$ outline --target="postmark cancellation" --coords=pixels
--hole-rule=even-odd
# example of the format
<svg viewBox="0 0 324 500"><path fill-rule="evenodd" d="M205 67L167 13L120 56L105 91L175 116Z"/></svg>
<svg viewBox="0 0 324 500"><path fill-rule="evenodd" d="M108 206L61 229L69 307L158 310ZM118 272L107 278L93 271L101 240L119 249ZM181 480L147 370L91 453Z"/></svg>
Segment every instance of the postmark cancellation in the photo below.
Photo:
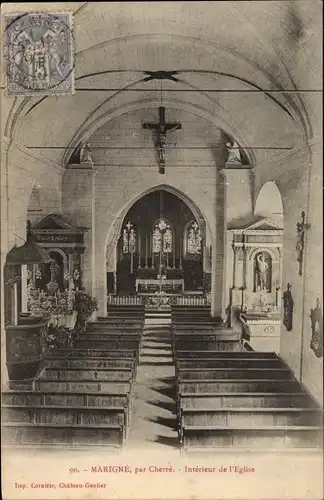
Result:
<svg viewBox="0 0 324 500"><path fill-rule="evenodd" d="M72 24L72 13L65 12L49 13L42 13L7 14L4 17L4 56L6 75L6 90L8 95L61 95L74 93L74 54Z"/></svg>

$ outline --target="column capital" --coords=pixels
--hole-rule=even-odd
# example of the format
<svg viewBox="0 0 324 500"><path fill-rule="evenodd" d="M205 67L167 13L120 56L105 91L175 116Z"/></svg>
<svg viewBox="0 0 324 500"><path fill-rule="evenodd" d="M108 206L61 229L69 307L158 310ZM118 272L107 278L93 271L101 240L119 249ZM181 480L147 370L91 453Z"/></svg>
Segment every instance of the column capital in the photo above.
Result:
<svg viewBox="0 0 324 500"><path fill-rule="evenodd" d="M239 168L223 168L218 172L225 177L233 175L234 176L241 175L245 175L249 177L253 176L254 174L254 172L252 168L250 167L243 167Z"/></svg>

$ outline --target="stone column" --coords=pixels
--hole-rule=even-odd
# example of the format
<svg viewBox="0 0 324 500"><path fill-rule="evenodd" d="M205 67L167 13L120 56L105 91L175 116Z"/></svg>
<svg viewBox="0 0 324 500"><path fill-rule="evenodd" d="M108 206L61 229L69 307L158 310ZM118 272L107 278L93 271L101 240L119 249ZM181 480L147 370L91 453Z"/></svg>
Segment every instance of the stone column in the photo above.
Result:
<svg viewBox="0 0 324 500"><path fill-rule="evenodd" d="M63 186L62 206L63 214L70 218L76 225L83 226L87 229L84 235L84 239L85 251L82 257L82 271L83 285L87 292L96 297L96 263L95 248L96 244L95 223L95 202L96 180L96 173L91 162L86 162L81 164L71 165L65 171L62 188Z"/></svg>
<svg viewBox="0 0 324 500"><path fill-rule="evenodd" d="M226 284L226 254L225 250L226 246L226 213L227 209L226 204L226 177L223 169L217 174L216 187L216 202L215 206L216 214L216 232L215 239L216 243L212 249L212 262L211 285L211 313L212 317L220 318L224 315L225 311L226 292L225 288Z"/></svg>
<svg viewBox="0 0 324 500"><path fill-rule="evenodd" d="M26 313L28 309L27 308L27 265L22 265L21 268L21 311L22 313Z"/></svg>

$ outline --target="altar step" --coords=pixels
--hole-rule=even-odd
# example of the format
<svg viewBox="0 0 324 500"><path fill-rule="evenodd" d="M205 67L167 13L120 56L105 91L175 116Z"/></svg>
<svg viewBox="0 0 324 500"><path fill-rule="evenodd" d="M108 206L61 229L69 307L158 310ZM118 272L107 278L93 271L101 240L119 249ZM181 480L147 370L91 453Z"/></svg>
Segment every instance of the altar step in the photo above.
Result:
<svg viewBox="0 0 324 500"><path fill-rule="evenodd" d="M156 309L147 309L145 312L145 321L144 323L145 327L149 325L155 326L162 325L171 325L171 311L169 310L165 311Z"/></svg>

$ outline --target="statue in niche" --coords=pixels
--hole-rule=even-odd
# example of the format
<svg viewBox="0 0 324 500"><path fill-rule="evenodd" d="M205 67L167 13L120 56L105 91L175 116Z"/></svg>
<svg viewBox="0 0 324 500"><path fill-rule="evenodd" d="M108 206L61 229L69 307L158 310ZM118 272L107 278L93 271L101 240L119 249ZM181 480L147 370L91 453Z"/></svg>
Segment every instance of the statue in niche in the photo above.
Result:
<svg viewBox="0 0 324 500"><path fill-rule="evenodd" d="M80 154L80 159L81 163L90 162L94 161L92 160L91 151L88 143L86 143L81 147Z"/></svg>
<svg viewBox="0 0 324 500"><path fill-rule="evenodd" d="M260 291L271 292L271 288L270 277L271 266L269 261L270 257L267 253L261 252L256 255L255 260L255 290Z"/></svg>
<svg viewBox="0 0 324 500"><path fill-rule="evenodd" d="M47 283L46 288L48 292L53 294L58 291L59 287L58 280L61 269L59 265L54 258L53 260L52 258L50 265L49 264L50 277L50 281Z"/></svg>
<svg viewBox="0 0 324 500"><path fill-rule="evenodd" d="M284 292L283 297L283 305L284 309L283 318L283 323L287 330L287 331L291 331L293 327L293 311L294 303L291 292L291 285L289 282L287 285L287 290Z"/></svg>
<svg viewBox="0 0 324 500"><path fill-rule="evenodd" d="M228 156L226 162L233 163L237 163L242 164L242 158L240 149L238 145L234 140L233 143L229 142L225 143L228 151Z"/></svg>
<svg viewBox="0 0 324 500"><path fill-rule="evenodd" d="M320 306L320 301L317 297L316 303L316 307L311 309L310 313L311 323L312 335L310 343L310 348L314 351L315 356L319 358L323 356L323 323L322 312Z"/></svg>

